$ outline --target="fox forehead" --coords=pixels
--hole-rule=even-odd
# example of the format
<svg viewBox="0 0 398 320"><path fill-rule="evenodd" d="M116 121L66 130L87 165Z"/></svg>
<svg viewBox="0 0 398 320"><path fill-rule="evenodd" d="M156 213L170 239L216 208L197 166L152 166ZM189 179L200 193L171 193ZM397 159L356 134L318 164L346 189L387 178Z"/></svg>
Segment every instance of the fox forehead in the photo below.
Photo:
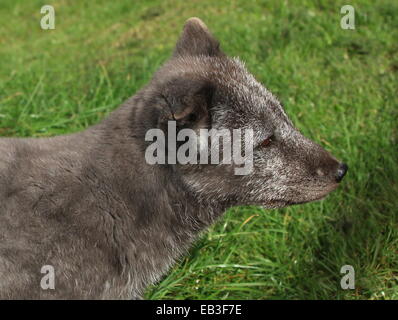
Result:
<svg viewBox="0 0 398 320"><path fill-rule="evenodd" d="M273 134L274 130L278 128L286 132L293 128L292 124L281 104L276 97L259 82L255 78L247 69L244 63L237 57L231 58L224 56L220 57L198 56L184 56L173 60L170 77L177 77L183 74L187 74L209 80L216 86L217 98L211 109L213 121L212 126L219 129L226 128L249 128L253 129L258 139L262 139Z"/></svg>
<svg viewBox="0 0 398 320"><path fill-rule="evenodd" d="M243 61L236 57L230 58L226 56L219 57L199 56L183 56L173 61L174 76L178 76L182 73L191 73L202 78L207 79L214 83L219 91L224 94L220 97L235 112L241 112L245 114L251 114L261 118L278 117L280 120L290 122L281 104L276 97L259 82L255 78L247 69Z"/></svg>

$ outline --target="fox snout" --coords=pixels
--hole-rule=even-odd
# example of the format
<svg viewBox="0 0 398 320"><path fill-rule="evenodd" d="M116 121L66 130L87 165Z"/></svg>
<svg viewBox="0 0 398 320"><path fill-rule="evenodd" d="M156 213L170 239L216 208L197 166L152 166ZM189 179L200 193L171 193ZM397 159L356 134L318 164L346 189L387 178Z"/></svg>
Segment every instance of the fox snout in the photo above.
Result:
<svg viewBox="0 0 398 320"><path fill-rule="evenodd" d="M348 165L344 163L340 163L339 165L335 176L336 180L337 183L341 182L344 177L346 174L348 170Z"/></svg>
<svg viewBox="0 0 398 320"><path fill-rule="evenodd" d="M346 174L348 170L348 166L345 162L340 162L333 157L332 156L328 156L326 161L320 165L316 171L315 170L317 178L321 178L328 177L329 182L334 184L339 183L340 183Z"/></svg>

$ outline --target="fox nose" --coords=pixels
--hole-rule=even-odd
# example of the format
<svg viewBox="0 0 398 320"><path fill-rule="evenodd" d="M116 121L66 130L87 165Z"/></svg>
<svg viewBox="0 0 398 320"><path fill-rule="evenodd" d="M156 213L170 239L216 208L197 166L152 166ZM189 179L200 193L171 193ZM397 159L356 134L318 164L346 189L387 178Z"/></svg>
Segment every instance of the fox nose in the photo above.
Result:
<svg viewBox="0 0 398 320"><path fill-rule="evenodd" d="M335 178L336 178L336 182L340 182L342 180L346 173L348 169L348 166L344 163L340 163L340 164L337 170Z"/></svg>

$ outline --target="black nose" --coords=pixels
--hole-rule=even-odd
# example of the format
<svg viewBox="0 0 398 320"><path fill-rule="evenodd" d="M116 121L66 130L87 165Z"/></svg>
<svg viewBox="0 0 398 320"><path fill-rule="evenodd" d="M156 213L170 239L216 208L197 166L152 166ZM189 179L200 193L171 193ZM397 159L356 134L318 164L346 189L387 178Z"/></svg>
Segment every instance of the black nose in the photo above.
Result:
<svg viewBox="0 0 398 320"><path fill-rule="evenodd" d="M335 177L336 177L336 182L340 182L342 180L346 173L348 169L348 167L345 163L341 163L339 166Z"/></svg>

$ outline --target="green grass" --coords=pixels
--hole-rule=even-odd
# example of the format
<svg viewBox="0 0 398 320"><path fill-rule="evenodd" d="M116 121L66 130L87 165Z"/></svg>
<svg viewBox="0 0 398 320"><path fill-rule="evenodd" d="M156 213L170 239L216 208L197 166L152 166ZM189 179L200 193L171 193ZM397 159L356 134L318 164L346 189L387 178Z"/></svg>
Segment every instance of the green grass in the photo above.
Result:
<svg viewBox="0 0 398 320"><path fill-rule="evenodd" d="M223 48L229 55L240 56L255 75L282 100L289 115L304 134L323 145L336 156L349 164L350 169L340 188L323 201L279 210L263 210L252 206L232 209L198 241L188 256L183 258L159 284L149 289L145 297L151 299L398 299L398 152L397 148L398 100L398 5L396 1L350 1L356 10L356 30L340 29L340 8L347 1L209 1L67 1L26 1L2 0L0 7L0 136L47 136L79 131L103 118L148 81L155 70L169 57L184 21L191 16L200 16L220 40ZM56 29L45 31L39 28L40 6L51 3L56 9ZM356 273L356 290L340 289L340 267L347 264L354 266Z"/></svg>

